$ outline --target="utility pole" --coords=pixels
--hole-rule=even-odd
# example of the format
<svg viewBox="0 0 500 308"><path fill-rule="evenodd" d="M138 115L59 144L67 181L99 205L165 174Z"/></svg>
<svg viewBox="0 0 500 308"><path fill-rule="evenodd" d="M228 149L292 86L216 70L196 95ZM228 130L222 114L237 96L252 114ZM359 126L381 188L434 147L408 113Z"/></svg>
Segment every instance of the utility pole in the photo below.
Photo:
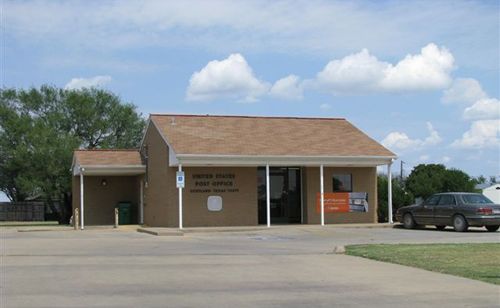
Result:
<svg viewBox="0 0 500 308"><path fill-rule="evenodd" d="M405 162L401 160L400 163L400 179L402 183L403 181L403 164L405 164Z"/></svg>

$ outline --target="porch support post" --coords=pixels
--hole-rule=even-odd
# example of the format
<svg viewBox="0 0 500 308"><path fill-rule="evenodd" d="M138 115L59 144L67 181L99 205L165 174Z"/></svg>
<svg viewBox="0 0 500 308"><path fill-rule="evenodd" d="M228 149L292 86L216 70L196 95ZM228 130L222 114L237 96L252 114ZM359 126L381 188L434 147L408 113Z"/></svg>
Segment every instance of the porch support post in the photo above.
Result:
<svg viewBox="0 0 500 308"><path fill-rule="evenodd" d="M267 225L268 229L271 225L270 204L270 181L269 168L269 164L267 164L266 167L266 209Z"/></svg>
<svg viewBox="0 0 500 308"><path fill-rule="evenodd" d="M139 219L139 224L142 225L144 224L144 205L143 201L144 197L144 190L143 188L144 182L141 178L139 185L140 183L140 198Z"/></svg>
<svg viewBox="0 0 500 308"><path fill-rule="evenodd" d="M179 187L179 229L182 229L183 227L183 210L182 191L182 187ZM178 171L181 172L182 170L182 166L180 163L178 166Z"/></svg>
<svg viewBox="0 0 500 308"><path fill-rule="evenodd" d="M388 181L388 222L391 224L393 224L393 218L392 199L392 175L391 171L392 159L391 161L388 165L387 163Z"/></svg>
<svg viewBox="0 0 500 308"><path fill-rule="evenodd" d="M324 208L324 168L323 164L321 165L320 166L320 196L321 214L321 225L324 226L325 224L324 213L325 215Z"/></svg>
<svg viewBox="0 0 500 308"><path fill-rule="evenodd" d="M83 177L84 168L80 168L80 229L83 230L84 230L84 175Z"/></svg>

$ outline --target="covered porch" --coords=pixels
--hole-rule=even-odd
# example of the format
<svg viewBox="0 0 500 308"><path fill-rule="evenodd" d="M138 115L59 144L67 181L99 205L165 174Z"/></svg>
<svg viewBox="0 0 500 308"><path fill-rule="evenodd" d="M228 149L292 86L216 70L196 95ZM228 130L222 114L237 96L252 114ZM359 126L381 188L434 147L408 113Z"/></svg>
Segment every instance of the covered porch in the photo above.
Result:
<svg viewBox="0 0 500 308"><path fill-rule="evenodd" d="M358 222L367 223L377 222L377 181L376 168L380 166L386 166L389 175L394 156L369 156L347 157L330 156L314 157L278 157L274 156L260 157L243 157L188 155L177 154L174 160L170 160L170 166L177 168L177 174L181 174L185 182L178 186L178 214L179 228L182 229L185 221L192 227L191 212L184 210L184 203L183 192L185 185L189 194L192 190L194 170L199 169L206 173L210 173L210 169L225 170L231 172L231 168L242 167L257 168L258 224L269 227L273 224L319 224L323 226L329 224ZM336 190L334 181L337 175L349 175L349 188L342 190ZM392 212L392 188L390 179L388 183L389 198L388 202L389 212ZM343 209L338 209L338 196L342 196ZM285 206L280 208L278 204L285 199ZM275 211L281 211L283 215L276 215ZM282 190L283 185L289 189ZM392 215L388 222L392 223Z"/></svg>
<svg viewBox="0 0 500 308"><path fill-rule="evenodd" d="M78 208L79 224L82 230L88 225L115 225L115 208L120 207L120 224L143 224L143 176L147 168L142 164L138 150L91 150L87 151L76 151L73 162L73 214Z"/></svg>

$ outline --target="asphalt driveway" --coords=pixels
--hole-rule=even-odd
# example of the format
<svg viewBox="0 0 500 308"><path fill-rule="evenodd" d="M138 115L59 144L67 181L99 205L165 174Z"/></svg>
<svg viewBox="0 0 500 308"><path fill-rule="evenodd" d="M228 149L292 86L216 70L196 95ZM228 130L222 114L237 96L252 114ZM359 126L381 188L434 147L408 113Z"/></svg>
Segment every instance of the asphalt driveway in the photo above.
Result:
<svg viewBox="0 0 500 308"><path fill-rule="evenodd" d="M398 306L417 307L438 305L442 307L491 307L500 305L500 287L486 283L417 269L331 253L334 246L358 243L500 242L500 232L492 233L479 231L463 233L383 228L323 228L316 226L286 226L256 231L238 232L190 233L180 237L158 237L135 232L115 230L60 231L54 232L18 232L14 229L1 228L1 307L256 307L346 307L373 306L377 307Z"/></svg>

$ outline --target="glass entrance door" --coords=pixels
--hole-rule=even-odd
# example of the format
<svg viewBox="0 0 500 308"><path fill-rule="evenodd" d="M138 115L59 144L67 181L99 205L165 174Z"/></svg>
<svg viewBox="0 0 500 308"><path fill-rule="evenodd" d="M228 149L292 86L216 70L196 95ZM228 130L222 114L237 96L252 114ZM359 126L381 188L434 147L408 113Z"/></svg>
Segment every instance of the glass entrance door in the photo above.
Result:
<svg viewBox="0 0 500 308"><path fill-rule="evenodd" d="M274 167L270 169L270 193L271 223L301 223L301 195L300 172L300 168L288 167ZM258 170L259 224L266 224L266 177L265 168L259 168Z"/></svg>

